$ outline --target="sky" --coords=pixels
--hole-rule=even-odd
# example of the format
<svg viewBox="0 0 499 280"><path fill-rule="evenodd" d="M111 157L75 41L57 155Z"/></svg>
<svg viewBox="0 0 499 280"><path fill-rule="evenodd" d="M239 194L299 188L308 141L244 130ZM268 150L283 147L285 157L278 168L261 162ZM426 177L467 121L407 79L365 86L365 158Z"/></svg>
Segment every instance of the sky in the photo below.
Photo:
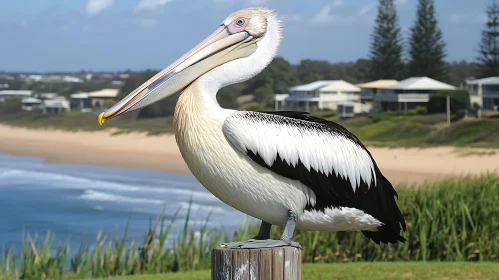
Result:
<svg viewBox="0 0 499 280"><path fill-rule="evenodd" d="M376 10L377 0L42 0L0 0L0 71L75 71L82 70L105 71L163 69L214 31L229 14L245 7L262 6L273 9L284 21L283 39L278 54L295 64L302 59L316 59L334 62L348 62L367 57ZM447 46L447 61L474 60L481 32L484 26L486 6L493 0L435 0L437 15ZM406 41L415 19L417 0L395 0L404 38Z"/></svg>

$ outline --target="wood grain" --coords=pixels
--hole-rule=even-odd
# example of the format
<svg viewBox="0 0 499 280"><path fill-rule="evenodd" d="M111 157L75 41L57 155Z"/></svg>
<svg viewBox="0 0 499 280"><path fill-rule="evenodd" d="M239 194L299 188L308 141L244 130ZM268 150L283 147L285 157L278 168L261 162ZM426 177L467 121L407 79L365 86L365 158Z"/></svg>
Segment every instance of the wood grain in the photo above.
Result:
<svg viewBox="0 0 499 280"><path fill-rule="evenodd" d="M212 280L301 280L301 249L290 247L262 248L263 249L231 249L219 247L212 250Z"/></svg>

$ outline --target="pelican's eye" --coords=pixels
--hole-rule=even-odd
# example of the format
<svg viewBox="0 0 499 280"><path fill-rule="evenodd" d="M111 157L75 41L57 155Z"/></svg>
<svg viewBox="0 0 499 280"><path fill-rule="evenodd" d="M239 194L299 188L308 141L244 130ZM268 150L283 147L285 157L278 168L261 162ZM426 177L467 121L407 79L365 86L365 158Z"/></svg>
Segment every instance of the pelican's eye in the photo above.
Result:
<svg viewBox="0 0 499 280"><path fill-rule="evenodd" d="M235 23L236 25L240 27L244 26L245 20L243 19L238 19Z"/></svg>
<svg viewBox="0 0 499 280"><path fill-rule="evenodd" d="M227 30L229 33L230 34L235 34L244 31L249 22L249 19L247 18L239 18L235 20L227 26Z"/></svg>

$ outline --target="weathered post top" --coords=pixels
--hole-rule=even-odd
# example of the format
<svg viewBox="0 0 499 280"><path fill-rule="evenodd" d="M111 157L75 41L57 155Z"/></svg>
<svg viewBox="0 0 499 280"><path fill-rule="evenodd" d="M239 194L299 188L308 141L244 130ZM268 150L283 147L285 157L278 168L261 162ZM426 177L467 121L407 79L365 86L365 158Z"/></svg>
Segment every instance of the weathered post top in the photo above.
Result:
<svg viewBox="0 0 499 280"><path fill-rule="evenodd" d="M293 247L283 247L252 249L231 249L219 247L212 250L212 280L301 280L301 249Z"/></svg>

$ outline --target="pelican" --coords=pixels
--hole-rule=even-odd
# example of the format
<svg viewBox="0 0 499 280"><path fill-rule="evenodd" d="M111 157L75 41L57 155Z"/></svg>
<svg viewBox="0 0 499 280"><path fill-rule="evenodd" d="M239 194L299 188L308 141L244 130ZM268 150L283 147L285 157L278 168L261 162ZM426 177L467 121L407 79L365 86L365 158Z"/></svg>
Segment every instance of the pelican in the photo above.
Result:
<svg viewBox="0 0 499 280"><path fill-rule="evenodd" d="M229 15L212 34L180 58L97 117L100 123L133 111L181 91L174 113L174 131L176 141L182 156L192 173L203 186L224 203L261 221L259 233L253 239L222 244L229 248L263 248L283 246L302 247L292 239L295 229L315 231L360 231L369 239L379 244L405 242L400 230L406 230L405 221L396 203L397 193L388 180L384 177L370 153L357 137L339 124L312 116L305 112L282 111L270 112L240 111L226 109L219 106L216 97L218 90L228 85L245 81L259 74L274 58L281 40L282 24L274 12L265 8L245 8ZM271 225L285 227L279 240L270 239Z"/></svg>

